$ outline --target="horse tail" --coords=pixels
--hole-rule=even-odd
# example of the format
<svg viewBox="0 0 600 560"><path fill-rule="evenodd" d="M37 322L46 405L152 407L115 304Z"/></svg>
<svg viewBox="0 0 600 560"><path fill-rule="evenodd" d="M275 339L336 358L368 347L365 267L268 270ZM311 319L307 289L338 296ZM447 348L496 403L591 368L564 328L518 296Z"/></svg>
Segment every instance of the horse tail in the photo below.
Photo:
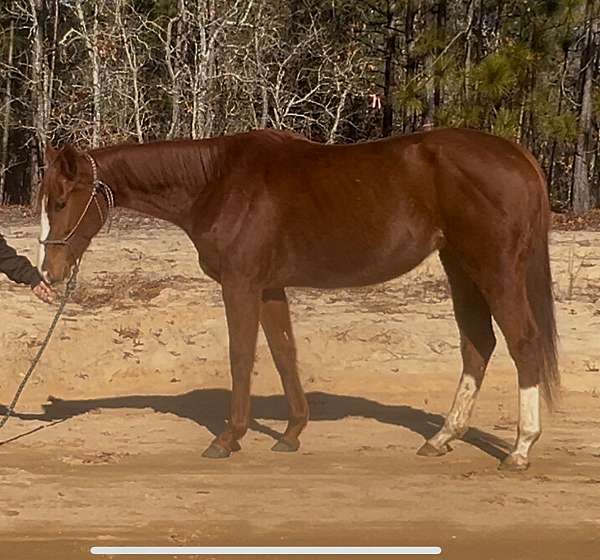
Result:
<svg viewBox="0 0 600 560"><path fill-rule="evenodd" d="M542 394L549 408L552 409L558 398L560 389L560 375L558 367L558 336L556 327L552 278L549 253L549 235L551 216L546 180L542 170L533 156L526 152L527 157L533 165L540 180L541 208L532 233L532 239L526 274L526 288L529 302L541 341L542 359L540 378Z"/></svg>

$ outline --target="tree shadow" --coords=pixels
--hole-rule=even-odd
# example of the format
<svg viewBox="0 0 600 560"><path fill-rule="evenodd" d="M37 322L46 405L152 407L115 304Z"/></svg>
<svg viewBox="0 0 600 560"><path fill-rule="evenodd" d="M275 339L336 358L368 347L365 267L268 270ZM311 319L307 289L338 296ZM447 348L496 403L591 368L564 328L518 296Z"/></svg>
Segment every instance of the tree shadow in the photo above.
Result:
<svg viewBox="0 0 600 560"><path fill-rule="evenodd" d="M81 400L66 400L49 397L49 403L43 405L44 413L14 413L13 416L21 419L54 422L67 419L99 408L112 409L129 408L138 409L149 408L160 413L170 413L193 421L209 430L212 434L217 435L225 428L225 413L229 407L229 391L222 389L200 389L177 395L133 395ZM320 392L311 392L306 394L310 407L310 421L338 420L348 417L371 418L383 423L404 427L428 439L443 426L444 416L405 405L389 405L361 397ZM249 428L277 439L281 437L280 433L258 422L259 419L270 420L287 420L287 401L280 395L252 396L253 420ZM506 456L511 445L494 435L471 427L462 440L501 460ZM6 407L0 404L0 414L5 413Z"/></svg>

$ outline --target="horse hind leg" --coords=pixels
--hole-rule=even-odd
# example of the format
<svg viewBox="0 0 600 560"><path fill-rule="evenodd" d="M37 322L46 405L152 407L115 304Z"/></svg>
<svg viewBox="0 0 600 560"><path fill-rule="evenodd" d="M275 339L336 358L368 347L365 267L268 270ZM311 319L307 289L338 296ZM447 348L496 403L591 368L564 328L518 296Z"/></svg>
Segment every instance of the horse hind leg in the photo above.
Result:
<svg viewBox="0 0 600 560"><path fill-rule="evenodd" d="M447 248L440 251L440 258L448 277L451 289L455 317L459 328L463 366L462 374L453 403L442 428L418 450L418 454L424 456L440 456L450 451L449 442L463 436L466 431L487 366L496 344L492 325L490 308L479 289L463 270L456 256Z"/></svg>
<svg viewBox="0 0 600 560"><path fill-rule="evenodd" d="M499 468L507 470L526 470L529 466L529 455L532 447L541 435L540 404L540 385L543 369L547 366L544 354L542 334L536 324L524 286L516 282L512 289L503 291L502 297L493 305L494 316L505 337L510 354L517 368L519 387L519 416L517 437L513 450L502 462Z"/></svg>
<svg viewBox="0 0 600 560"><path fill-rule="evenodd" d="M493 271L487 270L485 278L479 278L485 288L485 297L493 316L506 339L508 349L517 369L519 390L519 414L517 438L513 449L501 463L500 468L519 471L529 468L529 457L532 447L541 435L540 394L542 390L550 407L560 384L557 362L556 330L553 305L551 275L546 237L539 236L532 240L530 251L526 259L516 259L514 255L498 256L497 265Z"/></svg>

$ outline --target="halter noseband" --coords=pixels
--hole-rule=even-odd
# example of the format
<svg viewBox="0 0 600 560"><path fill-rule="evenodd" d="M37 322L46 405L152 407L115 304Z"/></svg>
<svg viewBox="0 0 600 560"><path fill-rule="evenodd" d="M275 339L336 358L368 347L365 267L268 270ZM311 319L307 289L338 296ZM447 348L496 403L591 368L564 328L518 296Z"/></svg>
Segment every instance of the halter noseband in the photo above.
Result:
<svg viewBox="0 0 600 560"><path fill-rule="evenodd" d="M39 242L43 245L69 245L69 241L73 236L87 213L93 201L99 214L101 223L101 227L108 222L108 230L109 232L112 220L112 211L115 206L114 195L110 187L105 183L98 179L97 165L93 157L89 154L84 154L91 166L93 179L91 193L86 205L75 225L63 239L53 240L46 239ZM97 197L101 192L107 202L107 214L105 217Z"/></svg>

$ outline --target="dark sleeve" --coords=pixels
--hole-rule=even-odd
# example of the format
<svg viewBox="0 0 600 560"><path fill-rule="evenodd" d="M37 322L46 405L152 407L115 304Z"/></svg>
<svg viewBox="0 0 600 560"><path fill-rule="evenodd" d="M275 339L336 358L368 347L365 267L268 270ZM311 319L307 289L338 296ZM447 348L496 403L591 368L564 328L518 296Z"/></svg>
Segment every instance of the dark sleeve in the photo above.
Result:
<svg viewBox="0 0 600 560"><path fill-rule="evenodd" d="M5 273L12 281L22 284L28 284L33 287L39 283L42 279L40 274L37 269L31 263L27 257L17 255L15 249L8 245L4 237L0 234L0 272Z"/></svg>

